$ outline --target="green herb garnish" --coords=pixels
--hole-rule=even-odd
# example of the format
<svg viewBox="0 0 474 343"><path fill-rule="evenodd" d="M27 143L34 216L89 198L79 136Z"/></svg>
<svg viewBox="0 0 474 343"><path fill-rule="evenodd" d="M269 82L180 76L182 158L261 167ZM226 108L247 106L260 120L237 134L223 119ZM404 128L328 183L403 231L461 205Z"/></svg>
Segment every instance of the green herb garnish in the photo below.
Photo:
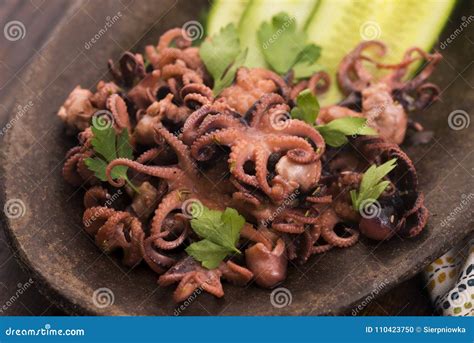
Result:
<svg viewBox="0 0 474 343"><path fill-rule="evenodd" d="M377 131L367 125L367 119L359 117L345 117L333 120L327 124L315 126L323 137L326 143L331 146L336 147L342 146L348 142L347 136L360 135L377 135Z"/></svg>
<svg viewBox="0 0 474 343"><path fill-rule="evenodd" d="M129 140L128 130L124 129L119 135L116 135L115 131L111 124L107 125L99 121L104 119L93 117L91 129L93 134L92 145L96 156L85 159L85 163L89 170L93 171L96 177L102 181L107 181L106 168L109 163L118 158L122 158L133 159L133 150ZM138 191L128 178L127 173L128 166L115 166L111 172L112 179L124 179L131 188L138 192Z"/></svg>
<svg viewBox="0 0 474 343"><path fill-rule="evenodd" d="M283 12L281 12L273 17L270 22L266 22L262 23L257 33L264 57L269 66L276 72L280 74L286 74L290 69L294 69L296 78L307 77L320 68L315 62L320 57L320 47L309 42L305 32L297 30L296 19Z"/></svg>
<svg viewBox="0 0 474 343"><path fill-rule="evenodd" d="M314 124L318 115L320 107L317 99L308 88L298 94L296 101L296 105L291 112L292 118L299 119L311 124Z"/></svg>
<svg viewBox="0 0 474 343"><path fill-rule="evenodd" d="M336 119L324 125L317 125L316 128L323 137L327 145L338 147L349 142L346 136L359 135L377 135L377 132L372 128L367 125L367 119L358 117L345 117ZM300 119L312 125L314 125L318 116L320 107L316 97L308 88L299 93L296 100L296 106L292 109L291 114L293 118Z"/></svg>
<svg viewBox="0 0 474 343"><path fill-rule="evenodd" d="M364 173L358 190L351 190L350 193L353 208L357 211L362 210L360 205L366 206L370 205L376 201L390 183L389 181L380 181L395 168L397 159L394 158L379 166L373 165Z"/></svg>
<svg viewBox="0 0 474 343"><path fill-rule="evenodd" d="M245 218L238 213L234 208L226 208L224 212L212 210L199 204L193 204L197 206L202 206L202 210L193 211L193 213L198 213L191 221L191 226L202 240L198 242L193 243L186 248L186 252L195 259L201 262L203 266L209 269L217 268L221 262L227 256L232 253L241 253L236 246L240 235L240 231L245 223Z"/></svg>
<svg viewBox="0 0 474 343"><path fill-rule="evenodd" d="M247 50L241 50L239 37L238 36L237 30L234 24L230 24L223 28L222 28L218 34L214 35L204 42L202 44L199 51L200 56L206 68L213 78L214 82L213 92L216 96L225 88L229 86L233 81L237 70L245 61L247 54Z"/></svg>

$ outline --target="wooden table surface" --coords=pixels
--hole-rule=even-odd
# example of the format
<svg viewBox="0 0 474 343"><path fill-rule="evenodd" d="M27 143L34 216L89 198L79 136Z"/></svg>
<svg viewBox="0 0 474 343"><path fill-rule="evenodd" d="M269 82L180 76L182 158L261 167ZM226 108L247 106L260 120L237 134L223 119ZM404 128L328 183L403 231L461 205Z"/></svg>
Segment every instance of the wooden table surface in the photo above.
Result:
<svg viewBox="0 0 474 343"><path fill-rule="evenodd" d="M18 77L28 65L31 58L40 54L41 48L45 43L56 23L64 12L65 2L60 0L47 1L43 0L3 0L0 5L0 24L3 29L8 22L16 20L24 24L26 33L23 39L15 41L8 41L2 33L0 37L1 42L0 59L0 98L4 96L13 84L23 81ZM54 306L39 292L38 288L34 283L19 297L12 301L18 288L28 282L30 275L20 267L15 256L15 252L8 246L2 224L0 230L0 315L63 315L62 311ZM416 276L373 300L357 315L435 315L426 292L425 284L421 276ZM8 115L0 101L0 127L4 126ZM88 15L79 10L76 15ZM347 315L354 315L348 311Z"/></svg>

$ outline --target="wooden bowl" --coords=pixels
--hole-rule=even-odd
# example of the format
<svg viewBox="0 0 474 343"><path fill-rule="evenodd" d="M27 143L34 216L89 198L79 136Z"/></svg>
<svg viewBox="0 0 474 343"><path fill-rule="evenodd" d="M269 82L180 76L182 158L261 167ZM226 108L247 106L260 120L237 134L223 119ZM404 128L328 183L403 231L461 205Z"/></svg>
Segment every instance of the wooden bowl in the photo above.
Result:
<svg viewBox="0 0 474 343"><path fill-rule="evenodd" d="M157 284L157 276L143 265L130 270L120 265L118 256L103 254L81 228L83 190L69 187L60 175L65 153L75 143L65 135L63 125L55 114L69 93L77 84L90 89L107 74L106 62L109 57L117 59L125 48L139 52L146 44L155 43L162 32L196 18L208 2L136 1L101 2L75 3L66 8L64 17L57 26L46 46L20 78L29 87L14 87L2 104L11 110L13 120L17 116L16 105L32 104L19 120L14 120L2 145L1 176L3 202L19 199L24 206L19 218L5 218L10 239L20 253L21 261L34 272L50 300L72 314L131 315L173 315L177 309L172 300L173 288L160 288ZM225 284L225 297L218 299L203 293L178 313L185 315L312 315L339 314L366 299L385 292L395 285L419 272L422 268L466 236L472 226L472 209L466 208L455 216L450 215L463 201L470 198L474 183L473 126L460 130L452 130L448 124L448 115L455 110L472 111L474 66L467 67L472 60L472 45L466 37L458 37L442 52L445 57L432 79L443 90L442 100L416 116L426 128L435 132L434 140L425 145L408 147L406 151L416 164L422 189L426 196L426 204L431 213L429 224L421 235L413 239L396 238L380 244L363 239L351 249L335 249L321 256L313 256L305 266L291 266L284 287L291 293L292 303L280 309L270 301L271 290L262 289L253 284L243 288ZM93 292L103 286L113 291L114 303L105 307L94 305ZM472 12L473 3L466 2L464 8L456 8L451 25L445 29L443 36L448 37L459 24L461 15ZM103 35L98 32L98 24L119 17ZM462 34L473 40L472 34L467 31Z"/></svg>

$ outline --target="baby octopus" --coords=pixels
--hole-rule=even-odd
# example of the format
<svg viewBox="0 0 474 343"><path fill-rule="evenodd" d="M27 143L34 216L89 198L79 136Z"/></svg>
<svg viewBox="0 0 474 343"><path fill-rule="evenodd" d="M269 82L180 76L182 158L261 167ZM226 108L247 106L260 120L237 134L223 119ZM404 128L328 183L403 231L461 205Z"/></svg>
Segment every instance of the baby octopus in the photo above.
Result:
<svg viewBox="0 0 474 343"><path fill-rule="evenodd" d="M191 154L198 161L205 161L212 158L217 145L231 147L228 162L230 172L235 180L241 184L257 188L267 195L274 203L279 204L292 193L300 188L306 192L317 184L321 171L320 157L324 152L325 146L323 138L313 127L302 121L284 117L290 109L283 98L279 94L271 93L261 97L246 114L243 120L230 114L212 114L212 108L202 108L191 115L189 121L193 124L184 126L183 137L193 137L184 141L191 146ZM268 166L270 158L277 156L280 157L275 165L273 174L270 180ZM245 170L248 164L252 164L253 174ZM191 132L198 133L194 138Z"/></svg>
<svg viewBox="0 0 474 343"><path fill-rule="evenodd" d="M407 50L403 59L399 64L391 65L379 63L362 53L369 48L376 48L379 55L383 56L386 52L386 45L379 41L368 41L360 44L341 61L337 75L339 85L343 93L349 96L347 101L340 105L334 105L323 108L318 118L319 123L327 123L335 119L347 116L366 117L368 125L376 129L382 138L391 143L399 144L403 142L409 121L407 111L425 107L436 99L439 92L438 86L425 82L441 59L440 53L429 54L418 48L412 48ZM422 58L427 61L422 71L411 80L403 81L410 65ZM363 66L362 61L372 62L378 69L392 69L393 71L378 80ZM353 99L361 98L361 106ZM347 105L351 105L357 110L349 109ZM420 129L420 124L414 124L415 128ZM419 57L413 57L416 53Z"/></svg>
<svg viewBox="0 0 474 343"><path fill-rule="evenodd" d="M409 49L398 65L381 64L362 53L370 47L377 48L380 54L385 54L385 44L376 41L362 43L343 60L339 68L338 81L348 101L321 109L318 121L324 123L345 116L367 117L369 124L379 131L380 137L357 136L341 149L327 147L322 136L313 125L290 116L299 92L308 88L315 94L322 94L330 84L329 75L319 71L307 79L294 82L291 72L284 77L262 68L238 68L233 83L218 94L212 94L212 79L199 55L199 48L191 46L191 41L181 29L172 29L163 34L156 46L147 46L144 56L126 51L116 64L108 62L114 82L99 81L95 93L78 87L74 89L58 113L70 132L78 132L79 144L67 153L63 171L64 180L73 185L85 187L83 225L104 252L122 251L123 263L131 267L143 263L159 275L158 284L164 287L177 283L173 296L176 302L184 301L199 288L219 298L225 295L221 279L242 287L252 280L261 287L272 288L286 280L289 263L305 263L312 255L352 246L363 236L375 240L385 240L395 235L413 237L422 231L428 216L413 164L397 145L403 141L408 120L407 111L425 106L437 96L437 88L425 82L440 58L438 54L429 55L416 48ZM245 220L235 246L243 253L239 256L227 256L212 269L208 269L186 252L186 248L201 239L193 229L188 209L189 205L196 202L209 209L219 211L233 207ZM106 182L88 169L85 159L98 155L93 146L94 132L90 127L98 113L108 112L116 135L128 130L134 158L116 158L104 165ZM359 188L364 173L371 164L378 165L397 157L397 166L385 179L391 184L378 199L381 207L377 216L366 218L352 207L350 191ZM418 59L414 53L428 61L424 70L412 80L402 81L411 63ZM362 65L363 61L372 62L378 69L392 69L391 73L377 80ZM111 172L118 166L126 167L131 186Z"/></svg>

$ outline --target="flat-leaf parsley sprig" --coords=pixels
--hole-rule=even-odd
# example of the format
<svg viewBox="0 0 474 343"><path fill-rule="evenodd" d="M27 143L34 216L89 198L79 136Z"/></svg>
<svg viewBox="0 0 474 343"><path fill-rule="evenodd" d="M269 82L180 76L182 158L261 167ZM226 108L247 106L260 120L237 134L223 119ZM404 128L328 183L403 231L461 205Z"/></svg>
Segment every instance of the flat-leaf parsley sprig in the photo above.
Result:
<svg viewBox="0 0 474 343"><path fill-rule="evenodd" d="M133 159L133 149L129 141L128 129L123 129L121 133L117 135L114 128L111 125L108 127L101 126L96 120L92 121L91 129L93 134L92 145L96 157L90 157L85 160L85 163L89 170L93 171L95 176L102 181L107 181L106 170L108 164L118 158L122 158ZM137 192L139 192L128 177L127 172L128 167L124 166L117 166L112 169L111 174L113 179L124 179L128 185Z"/></svg>
<svg viewBox="0 0 474 343"><path fill-rule="evenodd" d="M323 137L327 145L338 147L343 145L348 142L347 136L360 135L377 135L377 132L372 128L367 125L367 119L359 117L351 117L349 116L333 120L325 125L317 125L316 128ZM316 97L308 88L299 93L296 100L296 106L292 109L291 114L293 118L300 119L312 125L314 125L318 116L320 107Z"/></svg>
<svg viewBox="0 0 474 343"><path fill-rule="evenodd" d="M297 78L303 78L311 76L314 72L322 68L315 63L319 58L321 50L319 46L308 42L308 38L305 32L297 29L296 19L284 12L276 14L269 22L263 22L258 30L257 34L265 60L272 70L280 74L284 74L293 69Z"/></svg>
<svg viewBox="0 0 474 343"><path fill-rule="evenodd" d="M225 88L231 85L234 80L237 69L244 64L247 54L247 49L243 50L241 48L237 30L234 24L229 24L207 40L202 43L199 52L201 58L207 70L212 75L214 82L213 91L216 96Z"/></svg>
<svg viewBox="0 0 474 343"><path fill-rule="evenodd" d="M191 244L186 248L186 252L195 259L201 262L204 267L210 269L217 268L221 262L229 255L233 253L241 253L236 246L240 236L240 232L245 224L245 218L232 208L227 208L223 211L211 210L201 204L203 210L195 211L196 215L191 220L191 227L202 240Z"/></svg>
<svg viewBox="0 0 474 343"><path fill-rule="evenodd" d="M397 159L394 158L379 166L371 165L364 174L360 183L359 190L351 190L350 194L354 210L358 211L362 211L362 206L368 206L375 202L384 191L390 183L388 180L382 181L382 179L392 171L396 166Z"/></svg>

